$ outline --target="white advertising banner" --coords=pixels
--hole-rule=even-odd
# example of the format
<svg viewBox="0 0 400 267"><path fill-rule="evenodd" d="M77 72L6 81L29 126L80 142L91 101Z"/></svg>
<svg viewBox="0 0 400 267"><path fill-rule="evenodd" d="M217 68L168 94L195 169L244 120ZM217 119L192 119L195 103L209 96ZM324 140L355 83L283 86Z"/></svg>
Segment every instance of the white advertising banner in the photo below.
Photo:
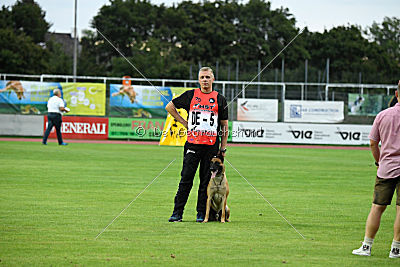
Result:
<svg viewBox="0 0 400 267"><path fill-rule="evenodd" d="M278 99L257 99L243 98L239 98L237 108L237 119L240 121L256 121L277 122L278 120Z"/></svg>
<svg viewBox="0 0 400 267"><path fill-rule="evenodd" d="M364 145L369 144L369 140L368 136L373 125L359 125L339 124L335 125L329 124L310 124L288 123L266 123L244 122L234 121L232 127L232 141L235 142L270 143L287 143L310 144L321 144L344 145Z"/></svg>
<svg viewBox="0 0 400 267"><path fill-rule="evenodd" d="M303 122L326 123L336 123L340 122L344 120L344 105L343 101L307 101L285 100L284 103L284 122Z"/></svg>

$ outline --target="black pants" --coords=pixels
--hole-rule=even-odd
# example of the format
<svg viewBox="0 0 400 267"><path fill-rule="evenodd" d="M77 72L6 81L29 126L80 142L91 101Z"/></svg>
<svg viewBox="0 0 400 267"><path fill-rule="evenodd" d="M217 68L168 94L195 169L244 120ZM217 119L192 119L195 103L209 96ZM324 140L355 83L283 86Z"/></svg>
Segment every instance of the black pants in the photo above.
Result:
<svg viewBox="0 0 400 267"><path fill-rule="evenodd" d="M181 173L181 178L177 192L174 201L174 213L179 214L183 214L184 208L193 184L194 177L200 162L200 169L199 173L200 181L198 192L197 208L197 212L205 213L207 197L207 188L211 175L209 168L210 168L210 162L213 156L217 155L219 147L218 141L215 145L210 146L208 145L197 145L186 142L184 149L183 167Z"/></svg>
<svg viewBox="0 0 400 267"><path fill-rule="evenodd" d="M55 127L57 135L58 143L61 144L63 143L62 135L61 132L62 116L60 113L54 113L50 112L49 114L48 112L48 125L44 135L42 143L47 143L47 140L50 133L53 127Z"/></svg>

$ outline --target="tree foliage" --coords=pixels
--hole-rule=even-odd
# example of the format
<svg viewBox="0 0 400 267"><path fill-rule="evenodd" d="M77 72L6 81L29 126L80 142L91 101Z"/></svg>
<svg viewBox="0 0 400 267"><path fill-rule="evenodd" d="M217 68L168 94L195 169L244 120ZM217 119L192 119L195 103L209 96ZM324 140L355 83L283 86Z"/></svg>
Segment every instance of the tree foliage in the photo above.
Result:
<svg viewBox="0 0 400 267"><path fill-rule="evenodd" d="M236 60L240 62L242 72L247 71L254 74L257 62L267 63L285 47L300 31L296 26L296 19L286 8L272 9L270 3L263 0L251 0L246 3L235 1L221 1L196 3L185 1L171 7L156 6L145 0L115 0L109 5L103 6L93 20L93 27L100 30L130 61L150 77L187 78L189 65L214 65L217 61L221 64L235 66ZM307 29L271 64L270 68L281 68L281 58L285 58L285 67L291 69L303 68L305 59L309 59L311 65L321 70L325 69L326 59L330 59L331 82L354 82L359 73L364 73L365 81L372 82L386 82L391 80L390 76L398 73L397 66L399 59L393 56L400 47L395 42L399 39L398 20L386 18L382 25L374 24L370 30L374 40L368 40L358 26L339 26L323 33L311 33ZM105 71L114 75L130 74L134 76L138 75L129 63L98 34L94 32L91 37L96 45L84 47L97 55Z"/></svg>
<svg viewBox="0 0 400 267"><path fill-rule="evenodd" d="M322 33L310 32L307 28L299 35L301 29L296 27L296 19L287 8L271 9L271 3L265 0L251 0L247 1L231 0L204 1L197 3L185 1L169 6L152 4L149 0L112 0L109 4L102 6L92 21L92 29L85 31L81 40L82 49L78 63L78 75L118 76L129 75L136 77L142 76L132 66L132 64L148 78L189 78L189 68L194 65L193 73L199 65L225 66L225 73L229 73L236 63L240 63L240 79L252 79L257 72L257 64L266 65L288 44L296 37L295 41L268 66L270 70L281 68L283 58L288 75L284 80L301 81L304 76L304 61L308 59L310 66L309 81L318 81L310 74L315 70L324 72L327 59L330 59L330 82L358 82L359 73L363 75L363 82L378 83L391 83L400 76L400 18L385 18L381 24L375 22L372 26L364 30L357 26L352 25L335 27ZM20 0L10 7L3 7L0 11L0 72L71 74L72 60L63 54L61 47L53 42L43 43L45 34L51 25L44 19L45 13L34 0ZM263 77L270 81L272 76L268 74ZM119 51L113 48L108 41L112 43Z"/></svg>
<svg viewBox="0 0 400 267"><path fill-rule="evenodd" d="M373 24L369 29L369 34L372 40L382 47L389 55L394 61L400 62L400 18L392 17L394 18L385 17L381 25L375 22Z"/></svg>
<svg viewBox="0 0 400 267"><path fill-rule="evenodd" d="M0 72L7 73L39 74L46 73L50 73L63 74L68 73L71 65L70 61L59 46L51 41L47 43L45 41L45 35L51 25L45 19L45 13L37 3L32 0L20 0L10 7L2 6L0 13Z"/></svg>
<svg viewBox="0 0 400 267"><path fill-rule="evenodd" d="M187 66L191 64L214 64L217 60L223 64L233 63L237 60L251 64L259 60L266 61L273 58L299 31L295 26L295 18L285 9L271 10L270 3L262 0L252 0L245 4L234 1L221 1L197 3L185 1L171 7L155 6L145 0L116 0L110 5L103 6L92 22L94 28L106 36L118 49L126 57L140 65L149 65L150 69L148 75L153 74L157 77L163 77L167 74L177 78L187 78L188 71L177 65ZM122 57L100 34L92 34L90 38L94 38L95 47L84 46L84 49L95 51L103 63L105 71L115 73L114 64L118 65L118 73L124 70L114 57ZM291 66L295 66L298 60L309 57L309 53L304 49L301 42L292 45L288 52L290 56L287 62ZM125 73L129 72L129 64L126 64ZM150 61L145 64L141 61ZM161 71L152 71L157 68Z"/></svg>
<svg viewBox="0 0 400 267"><path fill-rule="evenodd" d="M46 69L47 63L45 59L45 51L39 46L33 43L32 39L24 34L16 34L11 28L2 28L0 31L0 44L1 48L0 53L0 72L7 73L21 73L32 74L43 73Z"/></svg>
<svg viewBox="0 0 400 267"><path fill-rule="evenodd" d="M50 27L50 25L45 19L45 13L38 4L33 1L35 0L20 0L12 7L11 14L13 22L13 26L14 30L22 32L31 37L34 43L44 42L46 33Z"/></svg>

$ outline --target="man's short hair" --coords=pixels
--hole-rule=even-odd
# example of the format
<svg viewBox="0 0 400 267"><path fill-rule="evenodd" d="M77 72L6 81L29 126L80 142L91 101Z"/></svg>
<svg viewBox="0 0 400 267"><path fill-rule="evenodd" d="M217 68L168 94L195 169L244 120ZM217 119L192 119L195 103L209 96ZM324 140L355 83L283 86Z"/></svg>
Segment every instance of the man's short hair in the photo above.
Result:
<svg viewBox="0 0 400 267"><path fill-rule="evenodd" d="M205 71L210 71L213 77L214 77L214 74L212 68L208 67L202 67L201 69L200 67L199 73L200 75L200 72Z"/></svg>
<svg viewBox="0 0 400 267"><path fill-rule="evenodd" d="M53 90L53 95L57 95L61 93L60 89L57 88Z"/></svg>

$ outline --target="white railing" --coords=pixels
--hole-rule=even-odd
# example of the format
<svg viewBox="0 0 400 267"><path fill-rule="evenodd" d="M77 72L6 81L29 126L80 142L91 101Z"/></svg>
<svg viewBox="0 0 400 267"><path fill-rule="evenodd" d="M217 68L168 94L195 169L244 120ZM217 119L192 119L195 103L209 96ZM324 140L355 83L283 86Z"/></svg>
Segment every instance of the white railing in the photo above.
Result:
<svg viewBox="0 0 400 267"><path fill-rule="evenodd" d="M329 101L329 88L360 88L360 94L363 94L365 88L378 89L385 89L388 96L390 93L390 89L396 89L397 85L383 84L364 84L342 83L315 83L293 82L251 82L252 86L281 86L281 101L285 101L286 89L287 86L301 86L301 100L304 100L304 89L308 86L319 86L325 88L325 101ZM93 76L83 76L61 75L46 74L38 75L16 74L0 74L0 80L7 80L11 78L23 78L36 79L43 83L47 79L62 79L68 82L75 79L84 80L98 80L104 83L108 81L121 81L125 78L119 77ZM164 87L165 87L167 83L182 83L183 87L187 87L187 84L198 84L197 80L167 79L156 79L134 78L130 78L131 81L142 82L146 82L152 85L154 81ZM241 88L240 96L245 99L246 95L246 89L249 84L249 81L216 81L213 83L222 85L222 94L225 95L226 85L240 85L242 89Z"/></svg>

